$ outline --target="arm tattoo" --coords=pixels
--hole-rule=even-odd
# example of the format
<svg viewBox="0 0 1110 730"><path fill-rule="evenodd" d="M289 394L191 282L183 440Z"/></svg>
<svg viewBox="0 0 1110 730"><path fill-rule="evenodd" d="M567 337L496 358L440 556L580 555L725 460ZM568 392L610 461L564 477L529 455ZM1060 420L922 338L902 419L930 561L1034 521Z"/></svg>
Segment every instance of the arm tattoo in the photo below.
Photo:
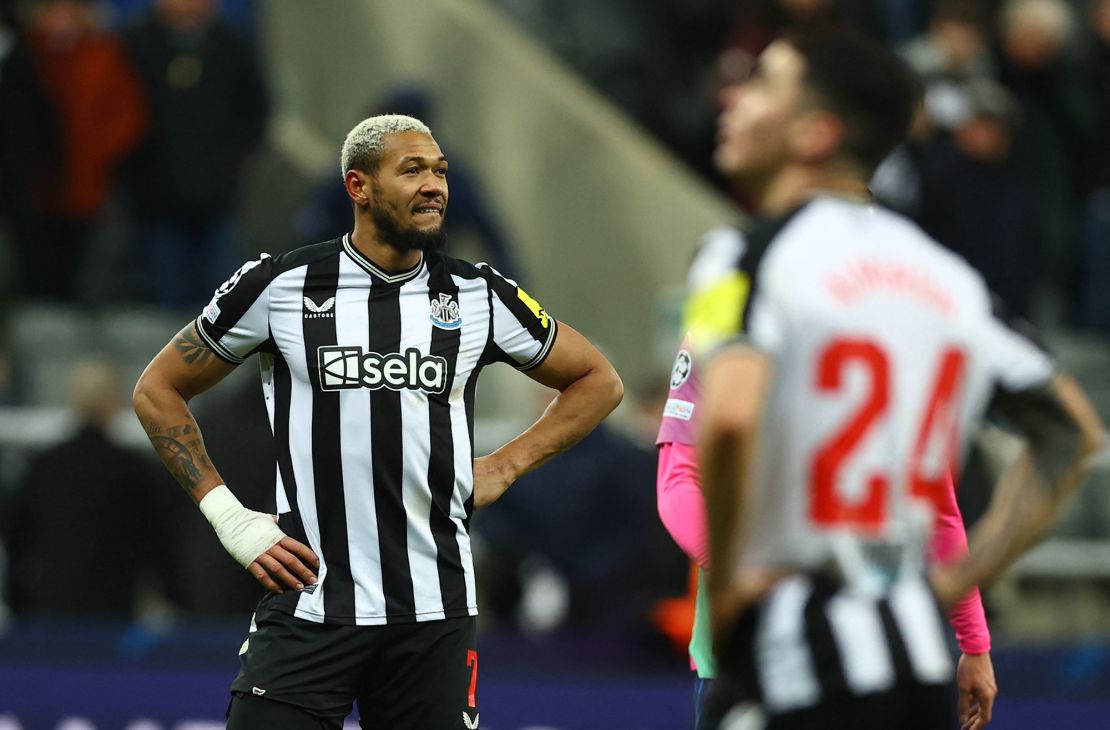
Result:
<svg viewBox="0 0 1110 730"><path fill-rule="evenodd" d="M170 472L183 488L190 491L196 488L204 477L204 472L215 469L204 452L203 443L196 425L186 424L166 429L164 434L150 434L151 443ZM193 436L193 438L184 440L180 437Z"/></svg>
<svg viewBox="0 0 1110 730"><path fill-rule="evenodd" d="M179 352L186 364L200 366L207 364L213 355L212 350L196 336L193 330L185 328L174 341L174 348Z"/></svg>

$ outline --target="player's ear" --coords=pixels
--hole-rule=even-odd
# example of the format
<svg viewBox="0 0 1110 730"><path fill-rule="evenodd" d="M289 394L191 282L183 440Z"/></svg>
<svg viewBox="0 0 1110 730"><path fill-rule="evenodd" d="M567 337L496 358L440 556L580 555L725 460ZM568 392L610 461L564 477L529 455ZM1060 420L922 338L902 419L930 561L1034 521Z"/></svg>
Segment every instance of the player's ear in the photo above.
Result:
<svg viewBox="0 0 1110 730"><path fill-rule="evenodd" d="M843 121L834 114L826 110L814 109L802 115L794 122L791 137L791 142L796 158L803 162L816 163L822 162L839 154L843 145L846 131Z"/></svg>
<svg viewBox="0 0 1110 730"><path fill-rule="evenodd" d="M363 207L369 204L372 189L370 175L359 170L352 169L347 171L344 178L345 187L349 197L357 206Z"/></svg>

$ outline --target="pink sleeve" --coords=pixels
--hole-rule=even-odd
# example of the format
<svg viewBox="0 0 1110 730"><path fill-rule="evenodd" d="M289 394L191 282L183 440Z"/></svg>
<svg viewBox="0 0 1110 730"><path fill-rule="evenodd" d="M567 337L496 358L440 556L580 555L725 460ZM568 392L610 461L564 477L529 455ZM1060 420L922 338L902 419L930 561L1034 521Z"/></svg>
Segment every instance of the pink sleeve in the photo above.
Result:
<svg viewBox="0 0 1110 730"><path fill-rule="evenodd" d="M679 547L703 569L708 566L708 541L704 499L701 491L697 460L696 447L681 443L665 442L659 445L657 480L657 504L660 517L664 525Z"/></svg>
<svg viewBox="0 0 1110 730"><path fill-rule="evenodd" d="M931 548L934 560L940 564L946 564L968 553L966 533L956 499L954 483L949 475L946 488L940 496L939 511L937 515ZM990 651L990 635L986 620L979 589L975 588L954 605L949 615L949 620L955 632L962 654L982 654Z"/></svg>

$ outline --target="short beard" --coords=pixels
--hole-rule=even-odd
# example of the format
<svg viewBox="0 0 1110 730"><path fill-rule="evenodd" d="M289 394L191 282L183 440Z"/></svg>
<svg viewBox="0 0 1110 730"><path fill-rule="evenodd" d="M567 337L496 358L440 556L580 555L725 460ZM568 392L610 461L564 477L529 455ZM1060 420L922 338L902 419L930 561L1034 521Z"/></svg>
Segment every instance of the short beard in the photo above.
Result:
<svg viewBox="0 0 1110 730"><path fill-rule="evenodd" d="M403 252L416 250L423 251L434 251L442 249L446 245L447 237L442 225L435 231L424 231L414 227L404 229L398 223L395 215L384 206L372 201L368 204L378 237L381 242Z"/></svg>

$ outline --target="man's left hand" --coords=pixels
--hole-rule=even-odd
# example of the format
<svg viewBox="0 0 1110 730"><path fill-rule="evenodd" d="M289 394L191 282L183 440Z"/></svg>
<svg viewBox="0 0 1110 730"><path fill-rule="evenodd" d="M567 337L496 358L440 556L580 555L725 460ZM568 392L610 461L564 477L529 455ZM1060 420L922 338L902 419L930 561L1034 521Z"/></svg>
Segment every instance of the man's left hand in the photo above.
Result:
<svg viewBox="0 0 1110 730"><path fill-rule="evenodd" d="M961 730L981 730L991 722L993 704L997 693L997 689L992 662L989 653L982 654L962 654L958 662L956 676L959 694L959 717Z"/></svg>

